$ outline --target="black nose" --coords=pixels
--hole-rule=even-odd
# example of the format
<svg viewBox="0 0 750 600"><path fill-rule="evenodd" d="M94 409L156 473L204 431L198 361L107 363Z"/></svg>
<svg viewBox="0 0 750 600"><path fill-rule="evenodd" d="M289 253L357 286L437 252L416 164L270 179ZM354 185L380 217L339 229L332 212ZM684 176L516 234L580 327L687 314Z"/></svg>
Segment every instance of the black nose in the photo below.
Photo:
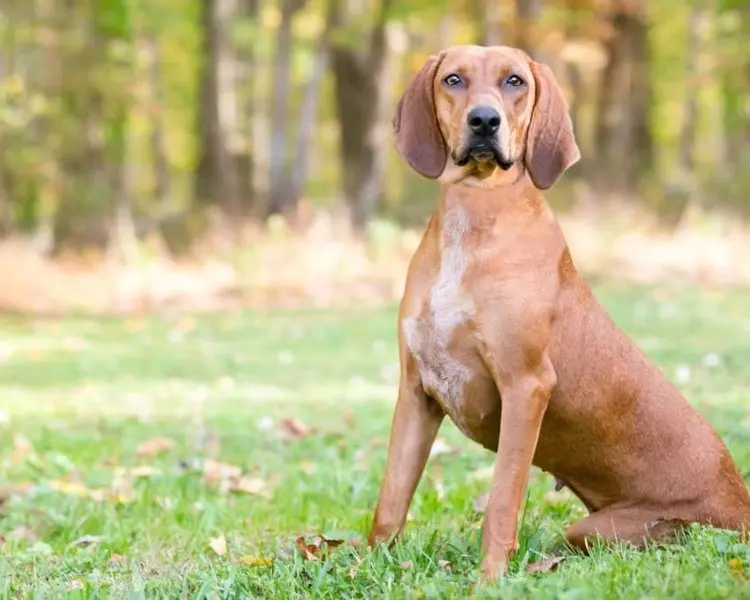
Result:
<svg viewBox="0 0 750 600"><path fill-rule="evenodd" d="M488 106L479 105L471 109L467 116L468 125L475 134L480 136L487 137L496 133L499 128L501 121L499 113L494 109Z"/></svg>

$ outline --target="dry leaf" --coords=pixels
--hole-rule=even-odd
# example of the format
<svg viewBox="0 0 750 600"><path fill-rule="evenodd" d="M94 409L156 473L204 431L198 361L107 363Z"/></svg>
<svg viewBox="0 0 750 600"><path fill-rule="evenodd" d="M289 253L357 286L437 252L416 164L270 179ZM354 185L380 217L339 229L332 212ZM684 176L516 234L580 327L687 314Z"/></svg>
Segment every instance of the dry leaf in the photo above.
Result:
<svg viewBox="0 0 750 600"><path fill-rule="evenodd" d="M86 486L79 482L73 482L60 479L55 480L51 480L48 484L50 488L65 495L79 497L89 497L91 490Z"/></svg>
<svg viewBox="0 0 750 600"><path fill-rule="evenodd" d="M453 567L453 563L449 561L443 559L439 559L441 560L438 560L438 567L441 569L445 570L449 570Z"/></svg>
<svg viewBox="0 0 750 600"><path fill-rule="evenodd" d="M441 455L454 453L455 449L448 445L445 441L440 438L435 440L430 451L430 456L433 457Z"/></svg>
<svg viewBox="0 0 750 600"><path fill-rule="evenodd" d="M15 434L13 440L14 449L10 456L11 462L17 462L23 459L33 451L33 447L29 440L24 436L20 434Z"/></svg>
<svg viewBox="0 0 750 600"><path fill-rule="evenodd" d="M477 480L491 480L493 477L495 468L494 465L488 465L488 466L480 468L471 473L471 478Z"/></svg>
<svg viewBox="0 0 750 600"><path fill-rule="evenodd" d="M219 536L211 539L209 544L211 548L217 555L222 557L226 555L227 551L227 543L224 534L220 534Z"/></svg>
<svg viewBox="0 0 750 600"><path fill-rule="evenodd" d="M739 577L743 578L746 576L745 567L743 559L734 557L728 560L727 564L731 574L735 577Z"/></svg>
<svg viewBox="0 0 750 600"><path fill-rule="evenodd" d="M267 486L267 482L260 478L253 478L244 476L241 477L230 485L230 491L247 494L266 495Z"/></svg>
<svg viewBox="0 0 750 600"><path fill-rule="evenodd" d="M147 465L142 465L127 470L123 472L125 475L129 475L133 478L149 477L156 476L162 474L162 472L160 469Z"/></svg>
<svg viewBox="0 0 750 600"><path fill-rule="evenodd" d="M546 492L544 496L545 503L552 505L556 505L565 504L573 500L574 496L573 495L568 488L564 488L558 491L557 489Z"/></svg>
<svg viewBox="0 0 750 600"><path fill-rule="evenodd" d="M34 484L30 482L23 482L21 483L14 483L0 484L0 511L7 500L14 496L19 496L27 494L34 488Z"/></svg>
<svg viewBox="0 0 750 600"><path fill-rule="evenodd" d="M344 540L331 539L321 535L318 535L313 538L313 542L309 544L306 543L304 536L299 536L296 540L295 544L297 549L301 552L302 556L307 560L317 560L318 554L324 553L329 550L333 549L344 543Z"/></svg>
<svg viewBox="0 0 750 600"><path fill-rule="evenodd" d="M561 556L554 556L552 557L548 557L539 562L528 564L526 568L526 573L544 573L551 572L557 569L557 567L565 561L567 557Z"/></svg>
<svg viewBox="0 0 750 600"><path fill-rule="evenodd" d="M203 481L207 484L220 484L226 481L239 478L243 471L237 466L210 459L206 459L203 464Z"/></svg>
<svg viewBox="0 0 750 600"><path fill-rule="evenodd" d="M285 418L281 420L280 425L288 436L295 439L305 437L311 434L312 430L300 420L293 418Z"/></svg>
<svg viewBox="0 0 750 600"><path fill-rule="evenodd" d="M476 497L474 501L474 507L477 512L483 513L486 509L490 496L490 492L485 492Z"/></svg>
<svg viewBox="0 0 750 600"><path fill-rule="evenodd" d="M297 548L301 553L303 557L307 560L317 560L316 553L319 548L316 548L316 546L306 544L304 536L299 536L296 540L295 544Z"/></svg>
<svg viewBox="0 0 750 600"><path fill-rule="evenodd" d="M33 543L37 541L38 537L34 531L29 528L25 526L19 526L8 533L6 537L9 540L23 540L28 542Z"/></svg>
<svg viewBox="0 0 750 600"><path fill-rule="evenodd" d="M242 556L237 560L242 564L249 566L272 566L273 560L269 558L262 558L250 556Z"/></svg>
<svg viewBox="0 0 750 600"><path fill-rule="evenodd" d="M68 547L76 547L81 548L88 547L94 545L98 543L103 539L102 536L92 535L85 535L70 543Z"/></svg>
<svg viewBox="0 0 750 600"><path fill-rule="evenodd" d="M310 475L316 472L317 468L316 465L308 461L303 460L299 464L300 467L305 474Z"/></svg>
<svg viewBox="0 0 750 600"><path fill-rule="evenodd" d="M111 567L115 567L121 564L125 560L124 557L118 554L113 554L110 558L108 562L109 566Z"/></svg>
<svg viewBox="0 0 750 600"><path fill-rule="evenodd" d="M413 563L412 562L411 560L407 560L400 563L400 567L405 570L411 568Z"/></svg>
<svg viewBox="0 0 750 600"><path fill-rule="evenodd" d="M149 440L138 445L136 452L138 456L147 457L153 457L157 455L170 450L175 446L175 442L172 439L164 437L156 437L156 438Z"/></svg>

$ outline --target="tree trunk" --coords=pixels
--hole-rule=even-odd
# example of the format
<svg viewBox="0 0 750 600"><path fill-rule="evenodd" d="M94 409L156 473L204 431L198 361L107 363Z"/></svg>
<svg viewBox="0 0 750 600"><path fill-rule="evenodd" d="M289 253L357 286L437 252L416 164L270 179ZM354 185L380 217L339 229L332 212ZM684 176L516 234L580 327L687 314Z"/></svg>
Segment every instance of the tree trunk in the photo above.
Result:
<svg viewBox="0 0 750 600"><path fill-rule="evenodd" d="M239 147L235 149L234 164L237 175L238 192L241 200L242 209L244 214L251 214L255 207L256 196L254 183L253 126L254 113L255 81L257 77L257 61L255 49L255 40L246 45L236 51L237 59L237 78L235 85L237 89L236 96L238 100L238 132L240 140ZM238 11L239 16L254 27L258 27L258 20L260 0L241 0Z"/></svg>
<svg viewBox="0 0 750 600"><path fill-rule="evenodd" d="M268 214L279 214L290 215L295 212L297 200L294 196L290 178L287 149L290 114L289 109L289 100L291 92L292 36L292 23L294 15L303 7L304 0L281 0L281 18L276 40L276 53L274 61L273 88L271 112L271 128L269 158L269 191Z"/></svg>
<svg viewBox="0 0 750 600"><path fill-rule="evenodd" d="M53 237L53 253L57 254L64 250L80 251L86 249L105 250L109 243L112 220L112 201L109 175L105 157L105 128L103 87L97 80L97 72L102 66L106 52L106 44L98 20L101 14L96 11L79 13L67 7L66 23L85 40L69 57L71 67L63 70L61 96L67 114L80 116L80 127L67 130L61 160L62 177L60 198L54 218Z"/></svg>
<svg viewBox="0 0 750 600"><path fill-rule="evenodd" d="M317 43L313 59L312 72L304 90L298 118L298 135L296 157L291 175L290 197L295 198L295 204L301 197L308 178L310 151L310 144L315 128L321 85L328 66L329 59L328 54L330 34L333 26L333 18L332 11L329 12L325 27Z"/></svg>
<svg viewBox="0 0 750 600"><path fill-rule="evenodd" d="M229 77L226 72L231 66L231 53L228 47L227 25L233 13L234 0L202 0L203 62L200 75L199 106L199 124L200 156L196 172L195 187L196 200L204 205L217 205L228 218L235 218L239 213L239 205L236 176L229 148L229 125L226 121L231 120L225 102L233 102L232 98L227 99Z"/></svg>
<svg viewBox="0 0 750 600"><path fill-rule="evenodd" d="M612 33L604 43L608 61L602 75L596 125L596 155L598 159L598 184L601 189L606 187L610 191L631 194L637 191L639 181L653 163L653 145L649 123L649 111L651 103L650 64L647 34L647 27L642 4L628 0L617 0L609 13L603 15Z"/></svg>
<svg viewBox="0 0 750 600"><path fill-rule="evenodd" d="M540 15L542 6L541 0L515 0L516 14L513 45L524 50L535 60L541 60L536 48L536 42L534 29Z"/></svg>
<svg viewBox="0 0 750 600"><path fill-rule="evenodd" d="M167 158L164 137L164 112L162 86L162 67L160 42L156 37L145 41L144 46L147 56L149 85L150 89L149 94L152 108L151 113L151 130L150 141L153 163L153 171L154 185L153 192L154 198L160 208L165 209L169 203L171 192L171 183L169 166Z"/></svg>
<svg viewBox="0 0 750 600"><path fill-rule="evenodd" d="M500 45L503 41L501 11L501 3L496 0L471 0L470 5L471 12L477 34L477 43L484 46Z"/></svg>
<svg viewBox="0 0 750 600"><path fill-rule="evenodd" d="M698 73L698 63L702 48L700 29L707 15L705 7L695 6L690 10L686 46L685 77L687 86L684 102L682 125L679 138L678 149L678 167L682 174L691 177L695 167L695 149L696 129L698 117L698 96L693 89L693 83Z"/></svg>
<svg viewBox="0 0 750 600"><path fill-rule="evenodd" d="M343 189L353 226L357 229L362 230L374 211L381 192L385 157L386 133L383 123L387 84L384 78L387 55L386 29L390 0L383 0L372 30L369 42L364 53L359 53L357 49L340 43L333 44L331 50L336 102L341 138L340 146L343 169ZM343 25L343 13L338 9L336 16L337 24Z"/></svg>

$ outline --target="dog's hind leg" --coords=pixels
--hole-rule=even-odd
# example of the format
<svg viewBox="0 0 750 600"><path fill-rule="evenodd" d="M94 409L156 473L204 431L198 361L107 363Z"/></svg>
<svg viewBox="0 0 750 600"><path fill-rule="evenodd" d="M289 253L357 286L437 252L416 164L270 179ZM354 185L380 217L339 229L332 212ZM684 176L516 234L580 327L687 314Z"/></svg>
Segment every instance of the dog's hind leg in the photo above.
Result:
<svg viewBox="0 0 750 600"><path fill-rule="evenodd" d="M637 547L642 547L647 541L660 542L665 542L674 537L676 533L686 525L687 521L675 518L666 518L655 511L629 507L611 507L593 513L568 528L565 534L566 540L571 546L586 552L597 539L605 543L628 542Z"/></svg>

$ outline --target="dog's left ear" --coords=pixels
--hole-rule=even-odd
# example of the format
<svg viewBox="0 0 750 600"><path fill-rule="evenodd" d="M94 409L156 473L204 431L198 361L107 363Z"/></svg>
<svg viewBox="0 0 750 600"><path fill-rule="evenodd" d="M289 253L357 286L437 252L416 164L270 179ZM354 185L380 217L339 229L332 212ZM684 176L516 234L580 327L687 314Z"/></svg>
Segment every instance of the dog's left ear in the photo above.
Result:
<svg viewBox="0 0 750 600"><path fill-rule="evenodd" d="M573 127L564 96L549 67L541 63L529 61L536 85L536 98L528 131L524 161L534 185L541 190L549 189L563 173L580 159L580 151L574 136Z"/></svg>

